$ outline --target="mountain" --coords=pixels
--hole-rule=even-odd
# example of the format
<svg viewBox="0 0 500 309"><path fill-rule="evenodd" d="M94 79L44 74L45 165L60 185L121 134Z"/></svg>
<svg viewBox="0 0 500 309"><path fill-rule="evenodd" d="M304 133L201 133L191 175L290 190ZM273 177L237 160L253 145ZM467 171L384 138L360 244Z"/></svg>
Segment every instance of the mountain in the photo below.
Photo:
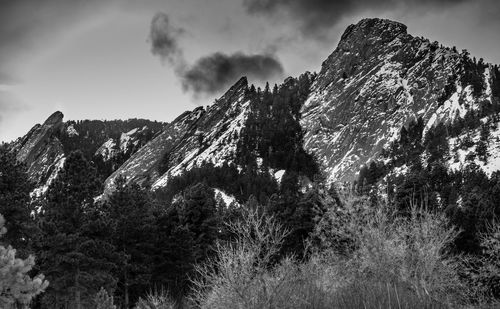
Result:
<svg viewBox="0 0 500 309"><path fill-rule="evenodd" d="M190 112L186 112L170 123L164 128L163 132L137 152L108 178L105 183L106 189L112 188L115 178L120 175L125 176L128 181L135 181L140 183L147 179L151 184L153 189L166 185L169 177L178 175L184 171L204 162L210 162L216 165L220 165L227 160L231 160L234 156L238 134L245 123L246 115L248 111L248 101L244 101L244 95L248 85L246 78L242 78L211 106L207 108L199 107Z"/></svg>
<svg viewBox="0 0 500 309"><path fill-rule="evenodd" d="M360 166L372 160L377 160L382 150L400 137L400 130L419 118L424 121L425 131L440 122L451 123L459 117L464 117L468 111L484 109L499 104L498 89L495 97L492 90L497 85L500 77L493 67L470 58L467 52L458 53L456 48L446 48L435 42L408 34L406 26L396 22L379 19L366 19L348 27L335 50L323 64L311 90L311 95L303 106L301 123L305 131L305 148L316 155L325 167L329 180L353 181ZM498 166L498 149L495 149L495 161Z"/></svg>
<svg viewBox="0 0 500 309"><path fill-rule="evenodd" d="M380 162L393 171L404 172L408 167L404 160L396 160L394 151L411 130L417 130L423 144L414 155L424 162L429 155L428 136L434 136L438 127L445 126L451 153L446 159L448 168L457 169L473 161L488 173L500 169L499 114L500 73L497 67L471 57L466 51L458 51L407 33L407 27L401 23L380 19L365 19L346 29L333 53L324 61L318 74L306 73L297 78L289 78L281 85L258 90L243 77L210 106L187 111L169 123L161 124L144 120L105 122L100 121L64 122L60 112L55 113L42 125L37 125L12 146L19 160L28 164L30 174L42 192L58 172L69 152L81 148L100 171L107 192L111 191L118 176L159 189L167 187L170 180L198 167L208 165L212 168L233 166L239 174L251 169L266 173L280 181L284 177L299 177L305 183L321 170L329 182L358 180L360 169L372 162ZM479 145L483 128L487 124L488 137L485 145ZM469 155L481 150L488 156Z"/></svg>
<svg viewBox="0 0 500 309"><path fill-rule="evenodd" d="M95 120L73 121L63 122L64 114L58 111L47 118L43 124L37 124L24 136L13 142L10 146L11 150L16 154L17 160L22 162L27 166L29 177L35 184L35 188L32 194L36 196L43 194L63 166L66 158L73 151L78 150L83 152L87 159L92 161L98 170L100 176L104 180L116 169L134 153L162 130L163 124L147 120L137 119L106 121Z"/></svg>

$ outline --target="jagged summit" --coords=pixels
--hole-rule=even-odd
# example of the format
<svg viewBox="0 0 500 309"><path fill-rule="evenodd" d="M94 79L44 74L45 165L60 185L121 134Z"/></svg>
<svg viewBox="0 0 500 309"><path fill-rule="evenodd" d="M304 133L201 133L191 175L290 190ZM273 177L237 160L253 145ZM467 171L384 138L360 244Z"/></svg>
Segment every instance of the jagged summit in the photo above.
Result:
<svg viewBox="0 0 500 309"><path fill-rule="evenodd" d="M356 24L352 24L347 27L345 31L341 37L341 42L343 41L355 39L360 36L369 36L381 38L385 39L392 38L402 34L407 34L407 26L399 22L394 21L386 19L374 18L367 18L363 19Z"/></svg>
<svg viewBox="0 0 500 309"><path fill-rule="evenodd" d="M369 18L347 27L337 47L323 63L319 74L304 74L313 84L308 83L299 104L294 107L304 134L304 149L316 157L324 168L325 176L332 181L353 181L362 165L380 158L380 153L399 137L401 128L418 119L424 122L426 130L441 122L448 123L472 110L487 109L496 104L500 106L500 75L497 68L472 59L467 53L460 53L454 48L447 48L435 42L408 34L405 24L385 19ZM235 163L237 148L245 139L245 132L257 126L252 121L258 113L252 112L252 97L247 77L242 77L208 108L201 106L182 114L171 122L154 131L142 130L145 124L126 126L112 134L105 134L88 123L63 123L63 113L57 111L47 119L43 125L37 125L14 145L19 159L30 167L30 175L40 184L46 183L56 175L68 151L78 147L89 149L104 158L104 164L111 165L105 184L106 192L112 189L116 178L121 175L130 181L149 184L153 189L165 187L170 179L203 163L224 164ZM488 162L500 162L500 147L492 143L489 152L499 154ZM280 87L293 87L297 80L289 77ZM465 150L455 157L455 164L462 164ZM250 153L255 149L253 144L244 149ZM487 168L491 171L498 168L490 164ZM275 145L269 145L268 153L272 152ZM284 125L277 122L272 124L277 128ZM122 151L129 146L133 147L133 151Z"/></svg>
<svg viewBox="0 0 500 309"><path fill-rule="evenodd" d="M215 104L221 104L221 102L225 102L230 98L234 96L241 96L248 87L248 80L246 76L243 76L232 86L223 94L221 98L215 100Z"/></svg>
<svg viewBox="0 0 500 309"><path fill-rule="evenodd" d="M248 80L246 76L242 76L228 91L229 92L233 92L238 90L239 89L245 88L248 87Z"/></svg>
<svg viewBox="0 0 500 309"><path fill-rule="evenodd" d="M51 125L59 123L61 123L64 117L64 115L62 112L58 111L57 111L53 113L53 114L48 117L44 123L44 125Z"/></svg>
<svg viewBox="0 0 500 309"><path fill-rule="evenodd" d="M242 77L211 106L205 108L200 106L191 111L187 111L166 126L162 132L132 156L105 181L105 193L113 189L114 183L118 176L125 176L128 181L142 182L149 181L154 189L165 186L171 176L178 175L203 162L210 162L217 165L232 159L236 150L237 136L244 125L248 112L248 103L245 99L245 92L248 87L247 77Z"/></svg>
<svg viewBox="0 0 500 309"><path fill-rule="evenodd" d="M494 73L491 68L483 63L477 63L466 53L458 53L455 48L447 48L423 38L414 37L406 32L407 27L401 23L379 19L365 19L356 24L348 27L337 47L324 63L312 87L311 95L304 105L302 111L302 126L306 132L305 137L306 149L316 154L327 168L327 173L331 180L353 181L361 165L377 158L381 151L397 138L402 127L412 120L422 118L427 129L439 122L449 123L458 115L463 117L468 110L485 108L483 102L494 105L495 99L492 95Z"/></svg>

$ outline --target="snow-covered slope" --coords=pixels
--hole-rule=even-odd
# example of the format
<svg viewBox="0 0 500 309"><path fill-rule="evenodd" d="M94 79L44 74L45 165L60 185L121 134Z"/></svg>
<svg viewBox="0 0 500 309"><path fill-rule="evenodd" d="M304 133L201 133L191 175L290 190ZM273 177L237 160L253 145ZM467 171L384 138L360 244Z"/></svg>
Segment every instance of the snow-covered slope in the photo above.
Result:
<svg viewBox="0 0 500 309"><path fill-rule="evenodd" d="M20 138L11 145L11 150L15 153L18 160L27 166L29 177L36 186L31 195L36 196L43 195L64 165L68 152L79 149L85 153L93 147L98 148L94 155L93 149L88 157L100 155L105 162L113 159L117 161L126 159L144 144L154 132L146 126L135 128L126 132L119 132L119 138L110 137L102 128L111 127L110 131L120 130L120 126L127 127L127 121L106 122L102 121L94 121L94 126L88 126L87 130L79 132L77 128L79 126L73 121L63 122L64 115L59 111L52 114L42 125L37 124L24 136ZM99 139L107 140L99 147ZM162 124L155 123L153 126L157 127Z"/></svg>
<svg viewBox="0 0 500 309"><path fill-rule="evenodd" d="M422 117L428 128L440 121L450 122L458 115L464 115L467 110L476 108L485 101L492 101L490 86L490 68L486 68L482 77L485 88L479 93L474 93L472 85L467 82L466 54L460 54L453 48L442 47L436 42L432 43L425 39L409 35L405 25L393 21L378 19L365 19L356 24L348 27L335 50L324 63L312 87L312 91L302 110L303 117L301 123L305 131L305 148L316 155L325 167L329 181L353 181L361 165L370 160L377 158L383 148L397 138L402 127L418 117Z"/></svg>
<svg viewBox="0 0 500 309"><path fill-rule="evenodd" d="M243 98L248 86L247 78L242 78L212 105L206 108L200 107L190 112L184 113L166 127L163 132L136 153L106 180L105 187L106 192L113 188L114 181L120 175L124 176L128 181L142 182L147 181L151 184L153 189L166 186L169 178L204 163L212 163L217 166L234 159L239 133L245 123L249 102ZM163 172L159 166L163 166Z"/></svg>
<svg viewBox="0 0 500 309"><path fill-rule="evenodd" d="M351 181L356 179L360 166L379 158L381 151L400 136L401 129L420 117L425 125L424 133L439 123L450 123L472 110L481 110L488 105L499 105L500 78L498 69L471 58L468 54L407 33L407 27L401 23L379 19L366 19L348 27L335 50L324 62L310 89L310 93L301 110L301 125L304 132L304 148L319 159L322 169L329 181ZM105 191L110 193L117 177L121 175L129 181L148 184L154 189L165 187L171 178L204 163L212 163L216 166L226 163L235 163L237 145L245 140L240 138L251 113L250 102L246 96L249 90L246 78L242 78L211 106L198 108L184 113L171 122L148 132L142 125L128 126L126 130L103 135L98 130L89 135L88 130L78 129L82 122L63 124L61 112L55 113L42 125L36 125L29 133L14 144L18 159L28 164L30 175L42 187L57 175L57 171L62 165L68 145L85 147L89 142L93 147L91 155L100 155L105 164L114 161L113 172L105 181ZM488 120L496 125L487 144L489 156L488 162L475 160L489 174L500 167L500 133L498 120ZM472 159L468 153L475 151L475 145L464 150L460 142L464 137L459 136L449 141L450 150L456 153L448 164L451 169L458 169ZM279 182L286 170L272 170L274 178ZM476 140L480 134L477 128L471 135ZM109 122L95 125L109 128ZM57 134L66 136L66 140L59 139ZM251 147L243 147L244 151L252 151ZM96 137L99 142L92 143Z"/></svg>
<svg viewBox="0 0 500 309"><path fill-rule="evenodd" d="M42 194L46 191L49 184L53 181L64 162L64 153L63 146L60 141L56 136L63 128L63 114L60 112L54 112L42 125L36 124L24 137L20 138L13 144L12 148L16 153L17 160L27 165L29 178L34 182L36 187L32 194L38 195Z"/></svg>

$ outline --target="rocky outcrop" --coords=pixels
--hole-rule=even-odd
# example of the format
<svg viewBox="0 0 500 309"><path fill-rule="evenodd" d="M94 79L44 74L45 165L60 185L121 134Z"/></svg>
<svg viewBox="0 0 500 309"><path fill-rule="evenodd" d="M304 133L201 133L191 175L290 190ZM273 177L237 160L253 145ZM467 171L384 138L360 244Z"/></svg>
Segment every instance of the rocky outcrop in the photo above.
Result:
<svg viewBox="0 0 500 309"><path fill-rule="evenodd" d="M37 124L31 129L27 135L23 137L16 148L18 148L17 155L18 160L30 165L37 159L51 141L52 136L63 128L63 118L64 116L61 112L57 111L50 116L42 125Z"/></svg>
<svg viewBox="0 0 500 309"><path fill-rule="evenodd" d="M16 152L17 160L27 165L29 178L36 184L35 192L40 193L44 192L48 183L54 178L64 161L64 154L63 147L60 141L56 136L64 127L63 118L64 114L58 111L50 116L42 125L38 124L33 127L26 135L15 143L13 148Z"/></svg>
<svg viewBox="0 0 500 309"><path fill-rule="evenodd" d="M310 93L301 109L301 125L304 132L304 149L318 158L329 181L355 181L360 167L372 160L378 160L382 150L399 137L402 128L420 117L425 124L425 131L440 122L450 122L472 110L479 110L488 105L499 104L500 80L498 70L470 58L468 54L407 33L407 27L401 23L380 19L366 19L348 27L335 50L324 62L310 89ZM26 136L18 140L13 147L20 161L28 165L30 175L42 188L53 179L64 162L65 151L84 148L91 152L89 156L101 155L104 167L112 161L113 166L105 175L105 193L112 191L116 177L123 176L128 180L150 185L154 189L166 186L170 178L204 163L219 165L235 162L237 146L251 110L246 94L250 93L247 78L242 78L208 108L200 107L184 113L168 124L147 122L155 130L148 130L141 121L132 123L87 121L64 124L62 112L55 112L44 124L34 126ZM492 133L498 142L489 144L492 161L482 167L487 172L498 170L500 129ZM462 164L468 150L456 150L462 137L458 136L448 144L458 153L449 167ZM472 136L478 136L479 132L468 132Z"/></svg>
<svg viewBox="0 0 500 309"><path fill-rule="evenodd" d="M181 173L205 162L209 162L219 165L232 160L235 155L237 141L239 132L245 123L248 104L243 98L248 86L247 78L242 78L211 106L207 108L199 107L190 112L186 112L167 125L162 133L139 150L106 180L105 185L106 191L112 190L115 179L119 176L123 176L129 181L135 181L139 183L147 181L152 185L153 189L165 186L170 177Z"/></svg>
<svg viewBox="0 0 500 309"><path fill-rule="evenodd" d="M130 124L125 121L87 121L87 125L83 126L72 121L65 123L63 119L64 115L58 111L53 114L42 124L35 125L24 137L20 138L10 146L12 151L16 153L17 160L24 163L27 167L30 179L36 184L32 195L39 196L43 194L62 168L66 157L70 152L79 149L86 153L95 146L96 152L92 151L88 156L89 160L95 159L99 154L104 162L112 160L112 167L119 165L145 144L153 136L155 128L159 127L162 123L155 123L134 119ZM129 130L124 128L130 127L134 122L152 124L152 129L146 125ZM100 140L107 141L99 147ZM80 126L80 131L76 130Z"/></svg>
<svg viewBox="0 0 500 309"><path fill-rule="evenodd" d="M466 74L466 55L460 54L454 49L446 48L422 38L414 37L408 34L406 26L400 23L381 19L364 19L357 24L349 26L342 36L338 46L323 64L312 88L311 94L302 109L302 125L305 131L305 148L310 152L315 154L326 168L326 173L330 181L353 181L361 165L377 158L383 148L388 146L389 142L397 138L401 128L414 118L422 117L428 128L438 120L450 121L458 114L463 115L467 109L476 108L485 100L491 101L491 94L486 91L474 93L472 85L467 83ZM484 76L484 85L488 85L490 81ZM484 74L488 76L487 67Z"/></svg>

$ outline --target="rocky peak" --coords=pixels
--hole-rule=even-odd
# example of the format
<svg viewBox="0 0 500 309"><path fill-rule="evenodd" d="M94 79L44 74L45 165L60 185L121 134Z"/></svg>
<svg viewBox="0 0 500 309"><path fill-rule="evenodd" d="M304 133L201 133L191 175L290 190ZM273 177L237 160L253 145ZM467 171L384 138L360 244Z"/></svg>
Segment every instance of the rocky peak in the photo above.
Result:
<svg viewBox="0 0 500 309"><path fill-rule="evenodd" d="M49 126L54 125L59 125L63 123L64 114L62 112L58 111L57 111L47 118L43 125Z"/></svg>
<svg viewBox="0 0 500 309"><path fill-rule="evenodd" d="M248 110L248 103L245 99L245 92L248 87L248 81L246 77L241 77L229 90L206 109L199 107L189 112L185 112L165 127L164 131L138 151L107 179L105 183L105 195L113 190L115 178L122 175L129 181L143 182L148 180L154 189L165 186L171 176L179 174L205 162L210 162L217 165L233 159L236 148L236 138L244 125Z"/></svg>
<svg viewBox="0 0 500 309"><path fill-rule="evenodd" d="M219 105L224 102L231 101L231 98L238 97L244 94L244 93L248 87L248 80L246 76L242 76L233 86L231 86L229 90L225 92L223 96L215 101L215 105Z"/></svg>
<svg viewBox="0 0 500 309"><path fill-rule="evenodd" d="M17 141L12 147L17 154L17 160L24 163L28 168L28 174L31 180L36 184L36 188L33 194L38 195L46 191L47 185L54 179L64 162L64 153L63 146L57 135L64 127L63 119L64 114L58 111L49 116L45 122L41 125L37 124L29 131L27 135Z"/></svg>
<svg viewBox="0 0 500 309"><path fill-rule="evenodd" d="M39 156L39 152L44 150L47 144L51 142L55 133L62 129L64 114L58 111L49 116L45 122L41 125L38 124L34 126L24 138L17 143L19 144L14 147L18 149L17 154L17 159L25 164L29 165Z"/></svg>
<svg viewBox="0 0 500 309"><path fill-rule="evenodd" d="M372 37L379 38L387 40L391 40L398 36L407 34L407 26L401 23L393 21L386 19L372 18L363 19L356 24L352 24L347 27L341 38L340 44L347 41L354 41L362 37Z"/></svg>
<svg viewBox="0 0 500 309"><path fill-rule="evenodd" d="M305 131L305 146L310 152L315 153L325 166L331 180L353 180L361 165L377 158L380 152L391 141L397 138L401 128L412 119L422 118L429 128L438 119L445 117L449 121L458 113L463 116L467 108L477 108L480 102L491 101L491 95L484 91L477 91L473 95L472 75L485 85L484 89L490 89L487 70L481 74L482 68L469 61L468 66L476 70L465 69L465 58L454 50L422 38L414 37L407 33L406 26L399 23L380 19L364 19L357 24L349 26L335 50L323 64L321 70L312 87L311 95L304 105L302 111L302 125Z"/></svg>

